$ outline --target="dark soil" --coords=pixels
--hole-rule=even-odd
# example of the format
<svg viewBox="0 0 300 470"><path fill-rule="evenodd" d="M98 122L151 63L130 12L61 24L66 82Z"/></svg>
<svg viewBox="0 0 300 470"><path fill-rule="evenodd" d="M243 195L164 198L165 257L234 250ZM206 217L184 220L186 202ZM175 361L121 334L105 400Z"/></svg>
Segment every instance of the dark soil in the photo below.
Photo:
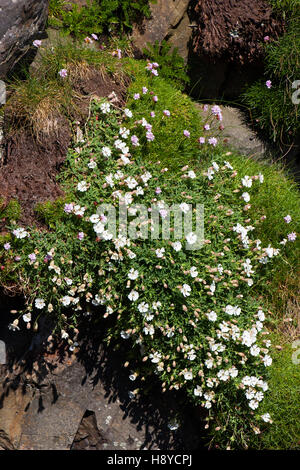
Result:
<svg viewBox="0 0 300 470"><path fill-rule="evenodd" d="M278 19L273 13L269 2L265 0L256 0L251 2L248 0L200 0L196 2L195 13L195 19L197 26L194 31L193 44L193 48L195 53L200 56L207 55L211 58L221 58L242 64L247 63L257 62L262 59L264 37L269 36L271 41L275 39L283 32L284 27L283 22Z"/></svg>
<svg viewBox="0 0 300 470"><path fill-rule="evenodd" d="M56 199L64 194L56 182L56 175L64 161L71 141L71 129L69 120L61 114L58 118L58 131L38 140L32 134L31 129L19 127L17 130L6 135L5 153L2 165L0 169L0 180L1 196L7 204L11 198L17 198L21 204L22 212L19 222L25 226L34 224L41 225L34 210L37 203ZM88 115L91 94L101 97L109 96L114 91L118 98L117 104L121 104L123 100L125 91L125 85L116 83L111 77L96 70L92 69L85 79L78 79L74 84L76 111L71 120L84 123ZM5 119L5 126L7 130L13 120L13 110L8 110ZM3 229L3 223L0 222L0 229Z"/></svg>

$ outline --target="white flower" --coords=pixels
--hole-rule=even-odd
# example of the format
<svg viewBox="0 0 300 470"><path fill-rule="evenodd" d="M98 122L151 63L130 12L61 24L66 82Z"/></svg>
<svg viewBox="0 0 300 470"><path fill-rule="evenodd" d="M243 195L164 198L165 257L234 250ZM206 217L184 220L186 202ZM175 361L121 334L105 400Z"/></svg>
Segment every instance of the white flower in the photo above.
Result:
<svg viewBox="0 0 300 470"><path fill-rule="evenodd" d="M210 311L210 312L206 314L207 317L209 321L213 321L213 322L217 320L217 315L214 311Z"/></svg>
<svg viewBox="0 0 300 470"><path fill-rule="evenodd" d="M110 157L112 152L111 153L111 149L108 147L106 146L102 148L102 155L105 157Z"/></svg>
<svg viewBox="0 0 300 470"><path fill-rule="evenodd" d="M67 296L64 296L61 300L63 305L66 306L70 305L71 301L71 297Z"/></svg>
<svg viewBox="0 0 300 470"><path fill-rule="evenodd" d="M219 170L219 166L216 162L212 162L212 167L213 165L214 170L218 172Z"/></svg>
<svg viewBox="0 0 300 470"><path fill-rule="evenodd" d="M86 181L82 181L78 183L77 186L77 190L81 192L83 192L87 191L88 187Z"/></svg>
<svg viewBox="0 0 300 470"><path fill-rule="evenodd" d="M172 421L172 422L168 424L168 428L172 431L177 430L179 428L179 424L175 421Z"/></svg>
<svg viewBox="0 0 300 470"><path fill-rule="evenodd" d="M35 301L35 307L38 309L43 309L45 306L46 305L44 300L40 298L36 298Z"/></svg>
<svg viewBox="0 0 300 470"><path fill-rule="evenodd" d="M253 399L249 402L249 407L254 410L257 408L258 408L259 404L259 402Z"/></svg>
<svg viewBox="0 0 300 470"><path fill-rule="evenodd" d="M70 336L69 335L66 331L62 329L61 331L61 335L62 339L66 339Z"/></svg>
<svg viewBox="0 0 300 470"><path fill-rule="evenodd" d="M172 244L173 249L177 252L181 250L182 249L182 245L181 242L178 241L173 243Z"/></svg>
<svg viewBox="0 0 300 470"><path fill-rule="evenodd" d="M23 315L22 317L24 321L25 322L27 323L31 321L31 314L30 312L28 313Z"/></svg>
<svg viewBox="0 0 300 470"><path fill-rule="evenodd" d="M140 303L138 306L138 310L142 313L148 312L149 308L149 304L144 302Z"/></svg>
<svg viewBox="0 0 300 470"><path fill-rule="evenodd" d="M257 314L258 319L262 322L265 320L265 315L263 311L261 310L259 310Z"/></svg>
<svg viewBox="0 0 300 470"><path fill-rule="evenodd" d="M263 364L264 362L265 367L271 366L272 362L272 358L268 355L265 355L263 359Z"/></svg>
<svg viewBox="0 0 300 470"><path fill-rule="evenodd" d="M194 395L197 396L201 397L203 395L203 391L202 389L198 384L197 386L194 390Z"/></svg>
<svg viewBox="0 0 300 470"><path fill-rule="evenodd" d="M242 181L242 185L245 187L246 187L250 188L252 185L252 179L247 175L240 181Z"/></svg>
<svg viewBox="0 0 300 470"><path fill-rule="evenodd" d="M130 299L128 300L135 301L139 298L139 293L137 291L133 290L129 293L128 298Z"/></svg>
<svg viewBox="0 0 300 470"><path fill-rule="evenodd" d="M97 224L99 222L100 218L98 214L92 214L94 215L90 216L89 220L94 224Z"/></svg>
<svg viewBox="0 0 300 470"><path fill-rule="evenodd" d="M224 161L225 167L231 170L233 170L233 168L231 164L227 161Z"/></svg>
<svg viewBox="0 0 300 470"><path fill-rule="evenodd" d="M217 268L220 275L222 275L224 270L222 265L220 264L218 264Z"/></svg>
<svg viewBox="0 0 300 470"><path fill-rule="evenodd" d="M121 331L120 336L124 339L128 339L130 336L130 334L124 331Z"/></svg>
<svg viewBox="0 0 300 470"><path fill-rule="evenodd" d="M188 177L192 179L196 178L196 175L194 171L192 170L191 169L188 173Z"/></svg>
<svg viewBox="0 0 300 470"><path fill-rule="evenodd" d="M101 234L105 231L104 230L105 227L103 223L99 221L99 222L94 225L93 228L97 235Z"/></svg>
<svg viewBox="0 0 300 470"><path fill-rule="evenodd" d="M130 133L130 130L125 127L121 127L119 132L122 138L127 139Z"/></svg>
<svg viewBox="0 0 300 470"><path fill-rule="evenodd" d="M110 104L106 102L104 104L103 102L100 106L101 111L105 114L109 113L110 111Z"/></svg>
<svg viewBox="0 0 300 470"><path fill-rule="evenodd" d="M207 359L206 361L205 359L205 364L208 369L211 369L212 368L214 363L213 360L214 359Z"/></svg>
<svg viewBox="0 0 300 470"><path fill-rule="evenodd" d="M183 285L180 290L184 297L190 296L191 288L188 284L183 284Z"/></svg>
<svg viewBox="0 0 300 470"><path fill-rule="evenodd" d="M113 187L115 183L114 183L113 179L113 175L111 173L105 177L105 180L107 184L109 184L110 187Z"/></svg>
<svg viewBox="0 0 300 470"><path fill-rule="evenodd" d="M187 372L185 372L184 375L184 379L187 380L192 380L193 378L193 373L189 371Z"/></svg>
<svg viewBox="0 0 300 470"><path fill-rule="evenodd" d="M151 360L152 363L157 363L159 362L161 358L161 354L157 352L152 353L154 354L151 353L149 356Z"/></svg>
<svg viewBox="0 0 300 470"><path fill-rule="evenodd" d="M228 370L223 370L223 369L218 372L217 376L220 380L224 381L224 382L228 380L230 376Z"/></svg>
<svg viewBox="0 0 300 470"><path fill-rule="evenodd" d="M155 254L156 252L156 256L159 258L163 258L165 250L165 248L160 248L162 249L156 249Z"/></svg>
<svg viewBox="0 0 300 470"><path fill-rule="evenodd" d="M154 327L152 326L154 325L148 325L150 326L145 326L143 329L143 330L145 334L146 335L150 335L150 336L154 335L155 331Z"/></svg>
<svg viewBox="0 0 300 470"><path fill-rule="evenodd" d="M193 265L190 269L190 274L192 278L194 278L198 276L198 272L196 267L194 266Z"/></svg>
<svg viewBox="0 0 300 470"><path fill-rule="evenodd" d="M131 268L128 274L128 278L132 280L136 280L138 278L139 274L140 273L136 270L133 269L135 268Z"/></svg>
<svg viewBox="0 0 300 470"><path fill-rule="evenodd" d="M228 371L231 377L233 378L237 377L238 373L238 369L234 366L232 367L228 370Z"/></svg>
<svg viewBox="0 0 300 470"><path fill-rule="evenodd" d="M195 242L196 244L197 239L197 235L195 233L191 232L185 237L188 243L188 244L193 245Z"/></svg>
<svg viewBox="0 0 300 470"><path fill-rule="evenodd" d="M252 269L251 261L248 257L245 262L242 264L244 269L247 276L250 277L250 275L254 273L254 271Z"/></svg>
<svg viewBox="0 0 300 470"><path fill-rule="evenodd" d="M29 236L29 233L23 228L18 228L14 230L13 229L13 234L14 234L16 238L21 239L25 238L25 237Z"/></svg>
<svg viewBox="0 0 300 470"><path fill-rule="evenodd" d="M250 196L248 192L244 192L242 195L242 197L244 200L244 201L248 203L250 200Z"/></svg>
<svg viewBox="0 0 300 470"><path fill-rule="evenodd" d="M129 189L134 189L138 184L138 183L133 177L129 176L128 178L124 180L127 185Z"/></svg>
<svg viewBox="0 0 300 470"><path fill-rule="evenodd" d="M259 173L258 177L259 175L259 179L260 183L263 183L264 181L264 175L260 173Z"/></svg>
<svg viewBox="0 0 300 470"><path fill-rule="evenodd" d="M216 289L215 282L215 281L213 281L211 285L210 284L209 288L210 291L213 295Z"/></svg>
<svg viewBox="0 0 300 470"><path fill-rule="evenodd" d="M241 312L241 308L240 308L237 306L235 306L227 305L225 309L225 312L230 315L239 316Z"/></svg>
<svg viewBox="0 0 300 470"><path fill-rule="evenodd" d="M252 347L251 345L250 352L250 354L253 356L258 356L260 351L260 349L255 343Z"/></svg>
<svg viewBox="0 0 300 470"><path fill-rule="evenodd" d="M88 168L93 169L97 167L97 163L93 160L89 160L91 161L87 164Z"/></svg>
<svg viewBox="0 0 300 470"><path fill-rule="evenodd" d="M206 409L210 409L212 406L211 402L210 401L206 401L204 406Z"/></svg>
<svg viewBox="0 0 300 470"><path fill-rule="evenodd" d="M209 180L212 180L213 179L214 171L213 169L209 168L207 172L207 176Z"/></svg>
<svg viewBox="0 0 300 470"><path fill-rule="evenodd" d="M127 108L125 108L124 112L125 116L131 118L133 115L131 111L132 110L130 110Z"/></svg>
<svg viewBox="0 0 300 470"><path fill-rule="evenodd" d="M273 423L272 422L271 417L269 413L265 413L265 414L261 416L262 420L265 422Z"/></svg>
<svg viewBox="0 0 300 470"><path fill-rule="evenodd" d="M181 203L180 206L179 206L182 212L187 213L190 209L191 205L186 203Z"/></svg>

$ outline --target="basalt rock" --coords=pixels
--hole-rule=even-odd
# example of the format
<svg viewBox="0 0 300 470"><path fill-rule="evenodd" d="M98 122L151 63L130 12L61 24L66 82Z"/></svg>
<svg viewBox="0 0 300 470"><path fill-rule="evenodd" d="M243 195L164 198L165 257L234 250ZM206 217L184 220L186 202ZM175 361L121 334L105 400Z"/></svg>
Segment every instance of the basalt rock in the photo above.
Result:
<svg viewBox="0 0 300 470"><path fill-rule="evenodd" d="M37 39L43 31L45 27L48 13L49 0L1 0L0 5L0 79L5 78L8 73L15 67L18 62L32 51L32 44L33 40Z"/></svg>

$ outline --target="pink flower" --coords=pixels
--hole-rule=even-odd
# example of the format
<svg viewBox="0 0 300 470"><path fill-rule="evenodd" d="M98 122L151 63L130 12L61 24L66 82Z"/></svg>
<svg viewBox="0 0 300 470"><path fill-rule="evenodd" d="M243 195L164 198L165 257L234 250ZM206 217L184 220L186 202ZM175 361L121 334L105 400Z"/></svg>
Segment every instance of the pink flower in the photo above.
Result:
<svg viewBox="0 0 300 470"><path fill-rule="evenodd" d="M131 141L133 146L139 146L139 140L137 136L136 135L132 135L131 137Z"/></svg>
<svg viewBox="0 0 300 470"><path fill-rule="evenodd" d="M210 137L212 138L208 139L208 142L209 144L214 146L214 148L217 144L217 139L214 137Z"/></svg>
<svg viewBox="0 0 300 470"><path fill-rule="evenodd" d="M158 68L159 66L159 64L155 62L152 64L154 68Z"/></svg>
<svg viewBox="0 0 300 470"><path fill-rule="evenodd" d="M133 98L136 100L140 99L140 94L139 93L135 93Z"/></svg>
<svg viewBox="0 0 300 470"><path fill-rule="evenodd" d="M272 86L272 82L269 80L267 80L266 83L267 88L269 88L269 90Z"/></svg>
<svg viewBox="0 0 300 470"><path fill-rule="evenodd" d="M152 70L153 66L153 64L149 62L148 63L146 67L147 70Z"/></svg>
<svg viewBox="0 0 300 470"><path fill-rule="evenodd" d="M41 46L42 42L41 40L34 40L33 43L34 46L38 48L39 47Z"/></svg>
<svg viewBox="0 0 300 470"><path fill-rule="evenodd" d="M157 187L155 191L156 194L160 194L162 191L160 187Z"/></svg>
<svg viewBox="0 0 300 470"><path fill-rule="evenodd" d="M189 138L190 136L190 132L188 130L184 130L183 133L185 137Z"/></svg>
<svg viewBox="0 0 300 470"><path fill-rule="evenodd" d="M145 87L143 87L142 90L143 94L146 94L148 91L149 90Z"/></svg>
<svg viewBox="0 0 300 470"><path fill-rule="evenodd" d="M91 43L94 41L89 37L87 37L83 40L87 43Z"/></svg>
<svg viewBox="0 0 300 470"><path fill-rule="evenodd" d="M58 73L62 78L66 78L68 73L66 69L61 69Z"/></svg>
<svg viewBox="0 0 300 470"><path fill-rule="evenodd" d="M264 37L264 41L267 42L271 39L270 38L268 35Z"/></svg>
<svg viewBox="0 0 300 470"><path fill-rule="evenodd" d="M79 240L83 240L84 236L85 236L83 232L79 232L77 236L77 237Z"/></svg>
<svg viewBox="0 0 300 470"><path fill-rule="evenodd" d="M90 35L94 38L93 39L97 41L98 40L98 36L97 35L93 33L93 34Z"/></svg>
<svg viewBox="0 0 300 470"><path fill-rule="evenodd" d="M147 141L153 141L155 138L154 134L150 131L149 130L146 134L146 137Z"/></svg>
<svg viewBox="0 0 300 470"><path fill-rule="evenodd" d="M11 247L10 243L6 243L4 244L4 248L7 252Z"/></svg>
<svg viewBox="0 0 300 470"><path fill-rule="evenodd" d="M153 96L153 101L156 102L158 101L158 97L156 96L157 95Z"/></svg>
<svg viewBox="0 0 300 470"><path fill-rule="evenodd" d="M71 213L73 211L73 207L74 207L73 203L67 204L69 203L65 204L64 208L64 212L69 213Z"/></svg>
<svg viewBox="0 0 300 470"><path fill-rule="evenodd" d="M296 240L297 236L295 232L291 232L291 233L287 235L289 241L295 242L294 241Z"/></svg>
<svg viewBox="0 0 300 470"><path fill-rule="evenodd" d="M122 53L121 49L117 49L117 55L120 60L122 57Z"/></svg>
<svg viewBox="0 0 300 470"><path fill-rule="evenodd" d="M170 116L170 111L168 110L164 110L163 113L165 116Z"/></svg>
<svg viewBox="0 0 300 470"><path fill-rule="evenodd" d="M198 141L200 144L204 144L205 142L205 137L199 137Z"/></svg>
<svg viewBox="0 0 300 470"><path fill-rule="evenodd" d="M161 209L159 212L162 218L166 218L168 214L168 211L165 209Z"/></svg>
<svg viewBox="0 0 300 470"><path fill-rule="evenodd" d="M287 223L290 223L292 219L290 215L288 215L284 217L284 221Z"/></svg>
<svg viewBox="0 0 300 470"><path fill-rule="evenodd" d="M155 116L155 112L153 111L150 112L150 117L154 118Z"/></svg>
<svg viewBox="0 0 300 470"><path fill-rule="evenodd" d="M151 72L154 76L158 76L158 74L157 70L153 69L152 68Z"/></svg>
<svg viewBox="0 0 300 470"><path fill-rule="evenodd" d="M32 262L36 260L36 255L33 253L32 253L28 255L28 257Z"/></svg>
<svg viewBox="0 0 300 470"><path fill-rule="evenodd" d="M205 124L204 126L204 130L208 130L206 131L210 130L210 125L209 124Z"/></svg>

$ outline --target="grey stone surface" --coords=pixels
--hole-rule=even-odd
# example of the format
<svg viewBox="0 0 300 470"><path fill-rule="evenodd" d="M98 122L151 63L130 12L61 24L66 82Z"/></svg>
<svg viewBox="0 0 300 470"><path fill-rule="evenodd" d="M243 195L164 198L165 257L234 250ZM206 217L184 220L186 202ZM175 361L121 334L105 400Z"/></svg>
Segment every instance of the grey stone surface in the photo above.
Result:
<svg viewBox="0 0 300 470"><path fill-rule="evenodd" d="M150 6L152 15L150 19L145 19L142 25L134 26L132 35L132 39L136 47L141 50L145 47L147 42L153 43L157 40L160 42L169 36L171 43L180 48L183 56L187 58L187 43L192 31L188 26L187 8L189 4L189 0L157 0L157 3ZM178 27L180 32L175 35L175 31Z"/></svg>
<svg viewBox="0 0 300 470"><path fill-rule="evenodd" d="M48 13L49 0L1 0L0 5L0 79L5 77L10 70L15 66L20 59L26 55L32 46L33 40L37 38L38 33L42 32L45 26Z"/></svg>

